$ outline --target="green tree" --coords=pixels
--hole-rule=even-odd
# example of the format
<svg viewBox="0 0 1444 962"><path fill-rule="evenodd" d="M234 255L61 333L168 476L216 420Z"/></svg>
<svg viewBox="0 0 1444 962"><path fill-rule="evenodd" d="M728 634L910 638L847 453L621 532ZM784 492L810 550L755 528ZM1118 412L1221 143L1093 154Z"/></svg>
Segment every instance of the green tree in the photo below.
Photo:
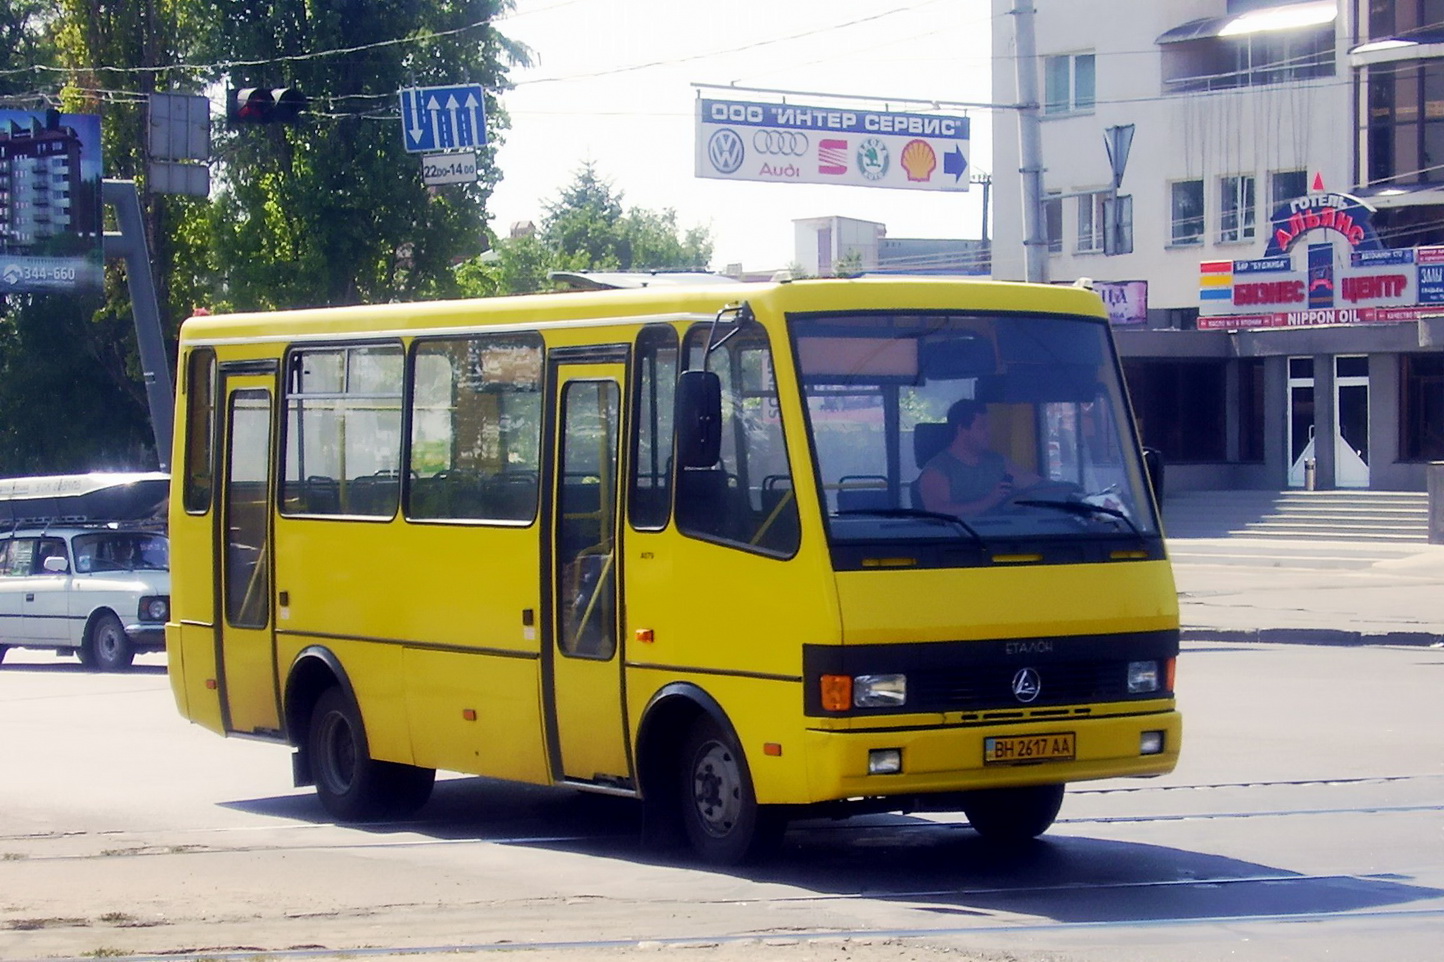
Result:
<svg viewBox="0 0 1444 962"><path fill-rule="evenodd" d="M553 201L544 205L545 214L539 234L499 240L489 254L457 269L457 278L463 292L475 296L524 293L550 289L547 273L554 270L587 271L705 270L713 254L710 232L700 226L681 231L673 209L624 208L623 194L600 176L592 163L584 164Z"/></svg>
<svg viewBox="0 0 1444 962"><path fill-rule="evenodd" d="M429 189L422 183L418 159L405 151L396 114L398 89L469 82L493 91L505 85L507 65L527 62L527 51L500 35L490 21L511 5L509 0L349 0L324 4L308 0L220 0L200 45L208 59L246 64L210 78L234 88L295 86L311 99L300 125L241 126L218 137L221 187L210 212L212 301L221 308L247 309L385 301L453 295L459 291L453 265L484 249L484 203L498 177L491 145L479 151L480 182ZM489 93L486 105L491 138L506 126L506 116Z"/></svg>

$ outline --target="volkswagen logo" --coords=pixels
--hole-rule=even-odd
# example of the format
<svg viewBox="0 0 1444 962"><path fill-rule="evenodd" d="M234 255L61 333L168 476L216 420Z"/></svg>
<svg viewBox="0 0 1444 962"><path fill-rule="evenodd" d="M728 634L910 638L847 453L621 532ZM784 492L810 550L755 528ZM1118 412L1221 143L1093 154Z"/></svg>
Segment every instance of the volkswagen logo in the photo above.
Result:
<svg viewBox="0 0 1444 962"><path fill-rule="evenodd" d="M1030 703L1038 697L1041 691L1041 680L1037 671L1032 668L1024 668L1017 671L1013 677L1011 685L1011 689L1014 696L1020 703Z"/></svg>
<svg viewBox="0 0 1444 962"><path fill-rule="evenodd" d="M745 146L737 133L729 128L724 128L715 132L709 139L707 149L708 157L715 169L724 174L735 173L741 166L745 157Z"/></svg>
<svg viewBox="0 0 1444 962"><path fill-rule="evenodd" d="M761 129L754 132L753 147L760 153L767 154L799 157L804 155L809 147L809 140L805 133L797 131Z"/></svg>

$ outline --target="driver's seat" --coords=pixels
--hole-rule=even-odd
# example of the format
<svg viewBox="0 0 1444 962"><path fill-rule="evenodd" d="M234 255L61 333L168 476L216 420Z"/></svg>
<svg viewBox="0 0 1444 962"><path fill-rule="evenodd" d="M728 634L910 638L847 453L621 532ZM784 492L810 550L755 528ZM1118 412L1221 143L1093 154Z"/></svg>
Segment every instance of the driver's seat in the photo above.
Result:
<svg viewBox="0 0 1444 962"><path fill-rule="evenodd" d="M948 423L920 422L915 425L913 436L913 454L920 474L923 467L934 456L945 448L951 440ZM918 478L908 485L913 508L920 510L924 509Z"/></svg>

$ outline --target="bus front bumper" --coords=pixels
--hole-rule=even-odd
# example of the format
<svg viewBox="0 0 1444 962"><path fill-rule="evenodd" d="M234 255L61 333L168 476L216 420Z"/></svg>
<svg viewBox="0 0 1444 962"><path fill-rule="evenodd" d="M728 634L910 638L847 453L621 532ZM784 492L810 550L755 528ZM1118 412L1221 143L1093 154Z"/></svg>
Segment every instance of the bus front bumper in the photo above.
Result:
<svg viewBox="0 0 1444 962"><path fill-rule="evenodd" d="M922 795L988 788L1060 783L1124 776L1158 776L1172 771L1177 764L1182 731L1182 716L1175 710L1100 717L1063 717L1019 723L946 727L851 730L810 730L806 733L809 801ZM899 764L896 772L870 773L870 767L888 769L895 757ZM1007 756L986 761L988 749L993 756ZM1035 757L1052 752L1056 757Z"/></svg>

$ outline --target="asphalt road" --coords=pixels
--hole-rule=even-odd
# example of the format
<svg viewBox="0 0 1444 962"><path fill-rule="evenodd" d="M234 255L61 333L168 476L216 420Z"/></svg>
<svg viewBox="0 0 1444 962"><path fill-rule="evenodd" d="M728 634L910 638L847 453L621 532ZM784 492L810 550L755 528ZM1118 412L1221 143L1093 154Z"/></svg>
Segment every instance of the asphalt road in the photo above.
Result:
<svg viewBox="0 0 1444 962"><path fill-rule="evenodd" d="M404 824L342 827L328 823L310 792L291 788L286 750L268 744L218 738L176 716L160 656L148 656L134 674L94 675L44 653L12 652L0 670L0 958L15 960L119 956L231 959L518 953L533 960L599 959L686 948L686 959L872 960L997 958L1090 960L1437 959L1444 912L1444 650L1414 647L1338 648L1190 642L1181 660L1178 684L1187 727L1183 762L1168 778L1090 783L1072 787L1056 828L1020 857L1004 858L984 847L959 816L887 816L794 825L780 858L729 874L659 858L639 845L637 811L626 801L463 778L444 780L418 819Z"/></svg>

